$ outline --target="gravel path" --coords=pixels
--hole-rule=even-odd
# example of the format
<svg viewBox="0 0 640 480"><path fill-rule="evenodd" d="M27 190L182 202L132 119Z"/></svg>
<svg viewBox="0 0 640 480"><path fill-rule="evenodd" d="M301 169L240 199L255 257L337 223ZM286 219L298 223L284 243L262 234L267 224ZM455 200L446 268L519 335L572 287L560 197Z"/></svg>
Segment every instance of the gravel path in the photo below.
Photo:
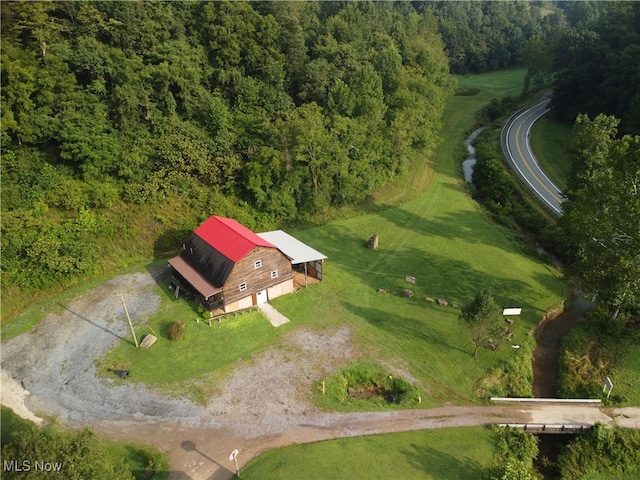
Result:
<svg viewBox="0 0 640 480"><path fill-rule="evenodd" d="M69 423L87 424L101 420L125 419L174 420L192 422L206 414L203 408L189 402L166 398L141 384L115 384L114 380L96 376L95 359L103 355L118 339L129 332L119 294L123 294L131 317L139 319L156 312L161 300L153 290L159 270L153 274L140 273L118 276L65 305L59 305L59 312L50 314L30 332L2 344L2 369L31 393L26 403L31 411L58 416Z"/></svg>
<svg viewBox="0 0 640 480"><path fill-rule="evenodd" d="M521 423L535 421L551 423L590 422L597 419L610 424L623 422L640 429L640 409L611 411L608 415L596 407L540 406L443 407L434 409L346 414L322 412L310 403L308 397L318 379L343 364L360 356L352 340L353 330L347 326L332 330L318 331L300 327L285 335L283 345L257 354L249 364L240 365L225 378L221 393L211 398L205 408L190 402L165 397L141 384L116 382L96 375L94 360L104 354L128 330L119 294L124 295L130 315L138 320L156 312L161 302L154 288L163 269L149 273L136 273L119 276L60 307L58 312L50 314L30 332L2 344L2 403L26 417L34 414L57 416L73 426L91 426L98 432L113 438L154 444L168 454L173 469L170 479L228 479L234 475L228 457L232 449L240 449L240 467L257 454L277 446L351 436L431 428L483 425L498 422ZM414 382L409 374L389 365L390 369Z"/></svg>

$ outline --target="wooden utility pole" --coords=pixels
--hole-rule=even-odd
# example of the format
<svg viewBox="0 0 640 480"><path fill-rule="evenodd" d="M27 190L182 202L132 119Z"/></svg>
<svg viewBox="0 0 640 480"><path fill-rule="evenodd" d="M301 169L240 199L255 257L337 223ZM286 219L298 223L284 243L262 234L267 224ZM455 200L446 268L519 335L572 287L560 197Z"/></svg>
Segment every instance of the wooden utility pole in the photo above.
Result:
<svg viewBox="0 0 640 480"><path fill-rule="evenodd" d="M136 348L138 348L138 343L136 335L128 312L127 307L122 294L120 292L120 297L126 314L131 331L132 335L133 335L134 341Z"/></svg>

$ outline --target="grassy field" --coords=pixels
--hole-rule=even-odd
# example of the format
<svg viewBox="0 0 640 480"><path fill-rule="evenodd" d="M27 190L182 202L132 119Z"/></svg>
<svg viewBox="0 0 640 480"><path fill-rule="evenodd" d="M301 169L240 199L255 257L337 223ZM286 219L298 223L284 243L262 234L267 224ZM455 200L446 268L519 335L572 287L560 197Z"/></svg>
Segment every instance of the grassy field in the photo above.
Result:
<svg viewBox="0 0 640 480"><path fill-rule="evenodd" d="M417 479L477 479L482 477L482 471L489 466L493 456L494 442L493 433L487 428L458 428L446 430L431 430L380 435L328 441L312 444L296 445L267 452L249 462L241 471L241 477L247 479L334 479Z"/></svg>
<svg viewBox="0 0 640 480"><path fill-rule="evenodd" d="M382 360L406 369L417 379L425 407L449 402L460 404L478 402L476 383L492 369L514 356L528 353L511 348L512 344L527 343L529 334L546 310L561 302L563 287L554 268L524 254L518 238L512 233L490 222L480 207L471 199L461 178L461 161L464 155L463 139L475 127L474 112L495 96L519 93L524 71L519 70L457 79L465 94L450 97L443 132L446 136L435 158L420 167L431 171L427 189L411 201L400 205L386 205L381 194L377 211L296 232L298 237L329 257L325 265L325 281L320 285L275 300L272 304L293 321L285 327L275 330L258 313L210 327L202 322L195 324L195 311L182 302L167 301L158 316L148 320L151 327L162 335L170 320L188 319L186 338L173 343L162 337L159 346L147 352L136 351L129 343L123 342L100 364L103 369L124 366L138 372L136 377L171 393L182 389L201 402L215 387L220 371L227 371L238 358L246 360L254 353L278 342L278 337L289 329L304 325L318 330L348 323L355 328L360 351L367 357ZM459 309L452 305L464 305L482 288L491 288L501 305L523 307L523 315L511 326L515 336L493 352L483 348L474 360L472 344L458 319ZM405 287L405 275L416 276L415 297L410 299L397 294ZM374 233L380 236L380 248L374 251L366 248L367 238ZM444 298L451 304L446 307L425 301L425 297ZM424 176L410 174L420 184L424 184ZM198 362L205 353L212 361ZM180 372L179 377L168 375L168 371ZM386 290L386 294L377 293L378 288Z"/></svg>
<svg viewBox="0 0 640 480"><path fill-rule="evenodd" d="M490 286L505 305L524 305L523 316L517 324L517 336L526 336L546 308L559 300L562 288L553 269L520 255L518 243L505 231L489 223L484 214L469 197L460 179L460 163L465 153L462 140L474 127L474 113L485 103L502 94L516 95L521 87L522 72L500 72L488 75L458 78L462 95L451 97L443 130L447 134L432 166L434 173L429 190L406 205L390 207L377 214L359 217L295 234L328 255L325 283L320 287L306 290L299 295L277 299L274 304L287 315L328 327L346 321L358 326L363 345L370 345L371 355L399 360L406 363L432 395L429 403L469 400L474 380L499 358L514 354L509 346L502 346L496 354L481 351L478 361L471 359L471 343L463 336L455 308L437 306L423 300L424 296L441 296L453 302L465 303L481 286ZM495 441L487 429L452 429L440 431L411 432L293 446L268 452L251 461L241 472L244 478L480 478L482 469L490 464ZM404 274L417 276L416 297L409 299L375 292L378 287L393 291L404 288ZM377 251L365 250L366 237L374 232L380 234L381 248Z"/></svg>
<svg viewBox="0 0 640 480"><path fill-rule="evenodd" d="M295 233L299 237L327 255L325 281L321 288L309 290L293 297L282 297L273 303L284 313L303 322L345 322L356 325L363 345L370 345L371 356L400 359L423 384L433 402L471 400L474 382L492 365L518 352L503 344L497 352L481 351L478 361L471 357L471 344L465 335L457 318L459 310L423 301L425 297L444 298L450 303L461 305L469 301L479 288L490 287L500 303L523 306L523 315L515 324L516 335L513 343L520 341L537 323L546 309L558 302L562 293L562 286L554 269L523 255L518 242L510 233L490 222L480 207L471 200L461 179L460 162L464 154L463 138L474 128L474 113L494 96L519 93L522 83L522 70L459 78L460 90L478 91L477 95L452 96L448 105L443 131L447 133L431 167L436 172L429 188L422 196L403 205L386 208L375 214L361 216ZM405 287L405 275L415 276L417 281L415 298L407 299L397 295L376 293L378 287L394 293ZM374 232L380 236L380 248L375 251L365 249L366 239Z"/></svg>
<svg viewBox="0 0 640 480"><path fill-rule="evenodd" d="M545 116L535 123L531 135L531 144L542 169L557 186L563 191L566 187L571 167L570 161L567 156L566 148L571 138L572 130L572 126L549 119Z"/></svg>
<svg viewBox="0 0 640 480"><path fill-rule="evenodd" d="M122 342L103 358L97 360L98 371L105 375L112 376L106 369L130 369L134 380L159 388L169 395L187 397L202 404L213 394L218 379L233 365L250 360L253 353L276 343L279 336L290 328L286 325L278 329L273 328L260 312L256 311L230 316L220 322L213 320L211 324L197 315L194 302L177 301L167 294L167 282L155 288L162 298L158 314L149 319L140 319L134 324L139 341L148 333L158 334L158 342L150 349L136 349L132 341ZM178 340L169 340L167 333L170 323L177 320L185 322L185 332Z"/></svg>

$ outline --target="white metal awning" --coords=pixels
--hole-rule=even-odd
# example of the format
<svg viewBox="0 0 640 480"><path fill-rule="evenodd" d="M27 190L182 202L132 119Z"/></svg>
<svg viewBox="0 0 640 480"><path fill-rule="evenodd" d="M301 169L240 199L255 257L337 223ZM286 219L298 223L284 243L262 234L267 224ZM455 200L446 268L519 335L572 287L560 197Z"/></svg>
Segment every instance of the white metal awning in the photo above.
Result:
<svg viewBox="0 0 640 480"><path fill-rule="evenodd" d="M288 257L293 265L315 261L321 261L328 258L326 256L292 236L281 230L259 233L258 234L260 237L274 245Z"/></svg>

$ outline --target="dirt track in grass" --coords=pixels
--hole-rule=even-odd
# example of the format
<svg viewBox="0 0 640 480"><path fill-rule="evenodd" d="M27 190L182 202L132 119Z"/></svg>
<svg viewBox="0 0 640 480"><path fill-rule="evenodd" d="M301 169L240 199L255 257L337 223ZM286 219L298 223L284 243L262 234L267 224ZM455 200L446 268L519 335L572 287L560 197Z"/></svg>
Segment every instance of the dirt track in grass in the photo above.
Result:
<svg viewBox="0 0 640 480"><path fill-rule="evenodd" d="M220 393L209 400L205 407L183 400L169 398L141 384L96 376L94 360L104 354L127 330L119 295L124 294L130 314L139 319L154 313L160 305L160 299L154 289L163 271L118 276L60 307L51 313L30 332L2 344L2 403L24 413L29 411L41 416L54 415L73 427L90 426L100 433L113 438L154 444L169 455L173 479L212 479L233 477L233 463L227 460L232 449L240 449L239 461L241 466L257 454L277 446L351 436L431 428L481 425L498 422L522 423L537 418L572 418L576 421L612 421L599 410L578 409L539 412L531 408L504 406L443 407L432 409L361 413L334 413L321 411L309 402L309 395L319 378L360 354L352 340L353 331L347 326L325 332L300 327L285 335L283 346L258 353L250 363L240 365L225 378ZM634 422L635 416L620 416ZM397 372L408 377L407 372Z"/></svg>

